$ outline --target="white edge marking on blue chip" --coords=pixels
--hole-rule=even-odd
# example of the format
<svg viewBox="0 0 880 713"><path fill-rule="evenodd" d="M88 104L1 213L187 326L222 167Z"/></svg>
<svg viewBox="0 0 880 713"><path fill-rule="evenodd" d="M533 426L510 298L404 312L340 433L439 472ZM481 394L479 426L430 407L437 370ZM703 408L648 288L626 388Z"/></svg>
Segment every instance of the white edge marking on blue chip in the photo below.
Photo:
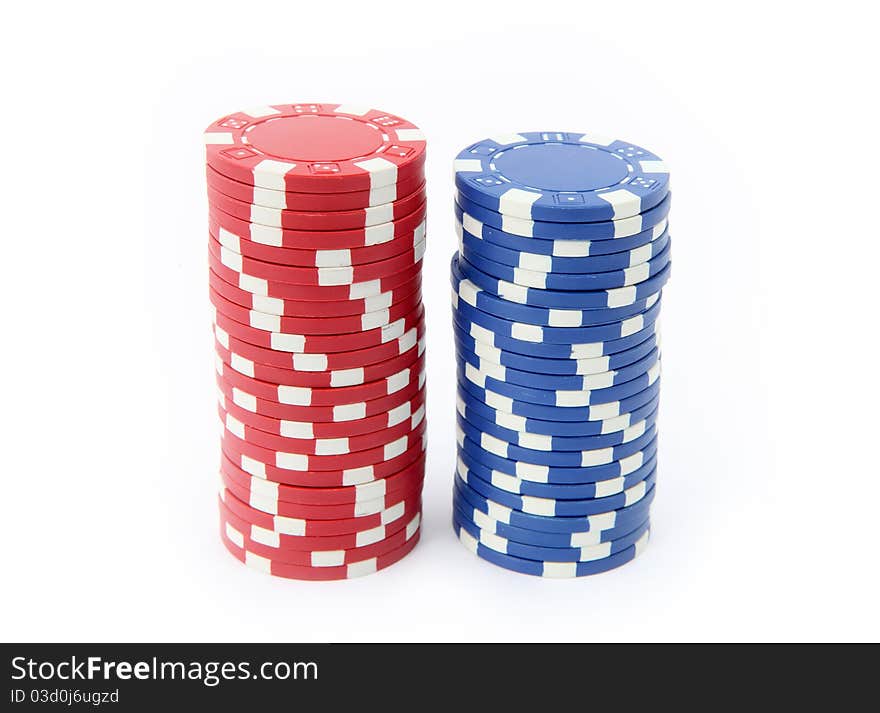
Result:
<svg viewBox="0 0 880 713"><path fill-rule="evenodd" d="M543 330L540 326L514 322L511 327L511 338L529 342L540 343L544 341L543 336Z"/></svg>
<svg viewBox="0 0 880 713"><path fill-rule="evenodd" d="M605 542L592 546L580 548L579 559L580 562L590 562L605 559L613 554L611 542Z"/></svg>
<svg viewBox="0 0 880 713"><path fill-rule="evenodd" d="M523 511L529 514L551 517L556 517L555 506L555 501L531 496L520 496L522 503Z"/></svg>
<svg viewBox="0 0 880 713"><path fill-rule="evenodd" d="M544 272L548 273L553 271L553 261L551 256L524 252L518 253L518 267L537 272Z"/></svg>
<svg viewBox="0 0 880 713"><path fill-rule="evenodd" d="M459 539L464 546L473 553L476 554L478 547L478 541L469 533L463 527L459 526Z"/></svg>
<svg viewBox="0 0 880 713"><path fill-rule="evenodd" d="M507 554L508 541L504 538L496 534L479 529L480 537L480 542L491 549Z"/></svg>
<svg viewBox="0 0 880 713"><path fill-rule="evenodd" d="M542 577L551 578L573 578L577 576L577 562L544 562L542 565Z"/></svg>
<svg viewBox="0 0 880 713"><path fill-rule="evenodd" d="M484 290L482 290L469 280L463 280L458 283L458 293L464 301L470 305L477 306L477 295Z"/></svg>
<svg viewBox="0 0 880 713"><path fill-rule="evenodd" d="M479 496L486 504L489 516L497 520L506 524L510 524L510 519L513 512L511 509Z"/></svg>
<svg viewBox="0 0 880 713"><path fill-rule="evenodd" d="M481 388L485 388L485 375L481 373L478 369L468 362L465 362L465 375L467 379Z"/></svg>
<svg viewBox="0 0 880 713"><path fill-rule="evenodd" d="M639 162L642 173L652 174L656 173L663 174L668 174L668 169L662 160L643 160Z"/></svg>
<svg viewBox="0 0 880 713"><path fill-rule="evenodd" d="M502 226L501 230L521 237L533 237L534 225L534 221L509 216L502 213L501 218Z"/></svg>
<svg viewBox="0 0 880 713"><path fill-rule="evenodd" d="M549 479L550 468L547 466L529 463L521 461L513 461L515 464L516 475L523 479L538 482L547 483Z"/></svg>
<svg viewBox="0 0 880 713"><path fill-rule="evenodd" d="M621 493L626 479L623 476L614 478L596 482L594 487L595 489L594 497L597 498L607 497Z"/></svg>
<svg viewBox="0 0 880 713"><path fill-rule="evenodd" d="M505 299L523 304L528 304L528 290L529 288L502 280L498 280L498 292L499 296Z"/></svg>
<svg viewBox="0 0 880 713"><path fill-rule="evenodd" d="M606 147L617 141L617 139L610 139L598 134L585 134L580 137L579 141L582 143L588 143Z"/></svg>
<svg viewBox="0 0 880 713"><path fill-rule="evenodd" d="M591 241L587 240L562 240L558 239L553 241L552 255L555 257L590 257L590 251Z"/></svg>
<svg viewBox="0 0 880 713"><path fill-rule="evenodd" d="M612 308L615 307L629 306L635 302L637 297L637 286L632 285L625 287L617 288L606 290L607 300L607 306Z"/></svg>
<svg viewBox="0 0 880 713"><path fill-rule="evenodd" d="M513 282L522 285L533 288L542 289L547 289L547 281L548 273L543 273L520 268L513 268Z"/></svg>
<svg viewBox="0 0 880 713"><path fill-rule="evenodd" d="M641 205L641 198L627 189L620 188L615 190L598 193L596 193L597 198L607 202L611 208L613 213L613 219L618 219L618 215L628 217L639 212Z"/></svg>
<svg viewBox="0 0 880 713"><path fill-rule="evenodd" d="M510 188L499 197L499 212L527 218L531 217L531 209L533 204L542 197L542 193L529 191L517 188Z"/></svg>
<svg viewBox="0 0 880 713"><path fill-rule="evenodd" d="M482 162L478 159L456 159L453 166L456 173L481 173L483 170Z"/></svg>
<svg viewBox="0 0 880 713"><path fill-rule="evenodd" d="M632 216L613 221L614 238L629 237L642 232L643 219L642 214Z"/></svg>
<svg viewBox="0 0 880 713"><path fill-rule="evenodd" d="M654 226L652 230L652 236L651 241L655 240L661 236L665 232L668 225L668 219L664 218L664 219Z"/></svg>
<svg viewBox="0 0 880 713"><path fill-rule="evenodd" d="M463 213L461 221L458 221L467 232L482 239L483 229L483 223L467 213Z"/></svg>

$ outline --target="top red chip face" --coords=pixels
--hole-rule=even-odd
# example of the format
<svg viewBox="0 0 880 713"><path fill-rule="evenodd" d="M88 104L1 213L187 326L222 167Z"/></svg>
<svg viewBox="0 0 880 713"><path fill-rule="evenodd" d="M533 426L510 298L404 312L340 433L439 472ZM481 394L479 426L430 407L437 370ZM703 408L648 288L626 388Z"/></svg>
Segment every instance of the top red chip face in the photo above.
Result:
<svg viewBox="0 0 880 713"><path fill-rule="evenodd" d="M205 133L207 164L229 178L264 188L312 193L331 193L374 189L409 179L422 169L425 156L425 141L421 131L406 120L381 111L348 105L322 104L290 104L264 107L227 116L210 125Z"/></svg>

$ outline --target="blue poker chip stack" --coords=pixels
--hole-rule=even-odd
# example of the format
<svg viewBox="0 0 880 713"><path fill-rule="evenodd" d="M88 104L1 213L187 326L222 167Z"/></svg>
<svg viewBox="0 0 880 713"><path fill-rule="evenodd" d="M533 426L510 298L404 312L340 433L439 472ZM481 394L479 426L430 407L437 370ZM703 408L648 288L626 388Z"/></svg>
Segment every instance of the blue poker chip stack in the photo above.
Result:
<svg viewBox="0 0 880 713"><path fill-rule="evenodd" d="M479 141L456 157L456 212L460 251L451 260L453 324L457 354L457 459L453 503L453 524L460 541L478 556L504 568L544 577L576 577L607 571L632 560L647 544L656 476L660 362L658 324L662 290L670 275L669 176L660 158L632 144L584 133L516 133Z"/></svg>

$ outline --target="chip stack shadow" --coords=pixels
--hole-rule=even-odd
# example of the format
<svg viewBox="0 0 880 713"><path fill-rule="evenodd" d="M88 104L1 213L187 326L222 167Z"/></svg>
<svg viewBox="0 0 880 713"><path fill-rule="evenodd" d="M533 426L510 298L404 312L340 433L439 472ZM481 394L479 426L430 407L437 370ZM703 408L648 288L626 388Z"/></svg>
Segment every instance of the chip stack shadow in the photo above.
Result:
<svg viewBox="0 0 880 713"><path fill-rule="evenodd" d="M503 568L543 577L579 577L613 569L635 558L647 544L656 477L660 363L658 323L662 290L671 272L667 219L671 198L668 173L660 158L630 143L577 133L538 132L499 136L474 143L459 154L455 162L455 208L460 249L451 262L453 325L457 357L457 458L453 500L453 525L461 543L480 557Z"/></svg>
<svg viewBox="0 0 880 713"><path fill-rule="evenodd" d="M285 104L230 114L210 125L205 133L209 216L209 297L213 306L219 412L222 423L219 511L221 539L231 554L248 565L280 577L311 580L345 579L374 572L400 560L418 543L425 459L424 314L421 298L421 264L426 238L425 143L421 130L400 117L377 110L337 104Z"/></svg>

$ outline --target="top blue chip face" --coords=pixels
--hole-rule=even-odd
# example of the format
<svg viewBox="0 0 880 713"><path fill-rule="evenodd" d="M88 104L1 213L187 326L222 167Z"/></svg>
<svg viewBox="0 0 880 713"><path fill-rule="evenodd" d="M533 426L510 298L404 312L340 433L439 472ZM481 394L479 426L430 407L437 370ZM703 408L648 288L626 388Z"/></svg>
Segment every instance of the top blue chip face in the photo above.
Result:
<svg viewBox="0 0 880 713"><path fill-rule="evenodd" d="M546 132L527 132L486 139L470 146L458 155L454 164L457 189L472 202L511 217L552 222L591 222L617 220L634 216L659 204L669 190L668 171L659 157L637 146L618 140L607 140L590 134Z"/></svg>

